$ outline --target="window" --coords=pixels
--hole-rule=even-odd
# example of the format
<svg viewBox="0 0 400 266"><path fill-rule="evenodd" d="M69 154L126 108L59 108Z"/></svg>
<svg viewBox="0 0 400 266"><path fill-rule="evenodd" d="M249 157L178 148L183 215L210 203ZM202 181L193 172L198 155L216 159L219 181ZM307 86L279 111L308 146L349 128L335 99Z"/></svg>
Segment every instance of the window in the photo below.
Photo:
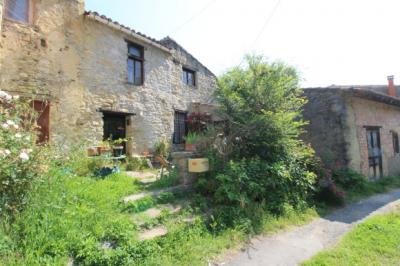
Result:
<svg viewBox="0 0 400 266"><path fill-rule="evenodd" d="M143 83L143 66L144 56L143 47L141 47L137 45L129 43L128 46L128 63L127 61L128 69L128 83L136 85L142 85Z"/></svg>
<svg viewBox="0 0 400 266"><path fill-rule="evenodd" d="M392 135L393 147L394 153L395 155L400 153L399 143L399 139L398 134L397 132L393 132L392 130Z"/></svg>
<svg viewBox="0 0 400 266"><path fill-rule="evenodd" d="M5 18L6 18L20 22L27 23L29 23L30 11L30 0L5 0Z"/></svg>
<svg viewBox="0 0 400 266"><path fill-rule="evenodd" d="M195 86L195 71L190 70L186 68L183 68L183 81L186 85Z"/></svg>
<svg viewBox="0 0 400 266"><path fill-rule="evenodd" d="M186 135L187 129L186 125L187 113L182 111L175 111L174 122L174 128L173 143L176 144L183 144L184 142L184 138Z"/></svg>

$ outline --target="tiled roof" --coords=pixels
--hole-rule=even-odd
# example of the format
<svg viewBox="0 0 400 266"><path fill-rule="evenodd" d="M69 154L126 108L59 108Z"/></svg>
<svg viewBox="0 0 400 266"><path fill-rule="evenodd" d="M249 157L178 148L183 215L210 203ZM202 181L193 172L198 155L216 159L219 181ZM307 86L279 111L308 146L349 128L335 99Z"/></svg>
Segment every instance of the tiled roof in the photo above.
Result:
<svg viewBox="0 0 400 266"><path fill-rule="evenodd" d="M384 85L373 85L369 86L365 85L355 86L343 86L331 85L333 86L326 87L304 88L302 89L308 92L325 92L323 91L330 92L334 92L341 93L341 92L352 95L358 97L371 100L388 104L396 106L400 106L400 98L391 96L382 92L376 89L388 88ZM400 88L397 85L396 88Z"/></svg>
<svg viewBox="0 0 400 266"><path fill-rule="evenodd" d="M165 47L161 42L155 39L140 32L138 32L133 29L129 27L119 23L104 15L102 15L97 12L89 11L85 11L84 15L87 17L91 18L117 29L118 29L124 32L132 35L135 37L140 39L161 49L169 52L169 48Z"/></svg>

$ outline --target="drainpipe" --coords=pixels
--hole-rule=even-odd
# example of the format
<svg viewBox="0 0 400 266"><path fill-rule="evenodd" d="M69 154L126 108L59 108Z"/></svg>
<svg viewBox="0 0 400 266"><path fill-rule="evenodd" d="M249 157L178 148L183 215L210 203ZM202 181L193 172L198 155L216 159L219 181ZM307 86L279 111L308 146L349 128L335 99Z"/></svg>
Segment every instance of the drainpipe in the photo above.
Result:
<svg viewBox="0 0 400 266"><path fill-rule="evenodd" d="M388 95L392 96L393 97L397 97L397 94L396 89L394 85L394 76L392 75L387 77L388 81Z"/></svg>

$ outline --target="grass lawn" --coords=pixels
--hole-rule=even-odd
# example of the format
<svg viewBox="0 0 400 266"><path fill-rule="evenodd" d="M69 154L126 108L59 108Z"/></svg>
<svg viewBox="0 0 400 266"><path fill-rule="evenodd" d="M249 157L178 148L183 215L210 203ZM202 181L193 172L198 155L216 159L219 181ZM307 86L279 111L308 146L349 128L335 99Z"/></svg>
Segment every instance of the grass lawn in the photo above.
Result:
<svg viewBox="0 0 400 266"><path fill-rule="evenodd" d="M331 250L323 251L310 260L302 264L307 266L316 265L400 265L400 209L395 212L387 215L377 216L369 219L365 222L357 226L348 234L342 239L338 246Z"/></svg>
<svg viewBox="0 0 400 266"><path fill-rule="evenodd" d="M216 258L224 251L245 243L248 238L248 232L241 228L228 228L214 232L205 217L199 215L199 199L192 195L179 198L164 197L163 204L169 201L183 200L189 203L179 214L172 215L164 214L159 218L147 222L147 226L164 225L169 233L164 237L143 241L138 240L139 231L143 229L137 220L141 212L160 203L154 200L149 203L145 200L135 208L127 208L121 199L125 196L139 192L146 188L138 182L122 173L111 175L103 179L75 176L56 170L51 173L51 178L40 186L31 202L11 226L5 221L0 222L0 265L66 265L70 257L81 265L206 265L208 261ZM311 208L301 212L288 208L287 214L280 217L264 215L263 230L267 232L275 231L288 226L305 224L318 214ZM104 248L105 242L116 244L114 249ZM190 223L184 222L184 218L189 216L194 217L194 221Z"/></svg>

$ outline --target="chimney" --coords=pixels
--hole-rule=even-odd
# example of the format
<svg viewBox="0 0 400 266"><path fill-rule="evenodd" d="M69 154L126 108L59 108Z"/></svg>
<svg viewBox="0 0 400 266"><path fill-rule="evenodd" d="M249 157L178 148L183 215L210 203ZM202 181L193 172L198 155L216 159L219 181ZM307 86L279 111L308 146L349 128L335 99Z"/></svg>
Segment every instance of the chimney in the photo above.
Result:
<svg viewBox="0 0 400 266"><path fill-rule="evenodd" d="M387 77L388 81L388 95L392 96L393 97L397 97L397 94L396 89L394 85L394 76L392 75Z"/></svg>

